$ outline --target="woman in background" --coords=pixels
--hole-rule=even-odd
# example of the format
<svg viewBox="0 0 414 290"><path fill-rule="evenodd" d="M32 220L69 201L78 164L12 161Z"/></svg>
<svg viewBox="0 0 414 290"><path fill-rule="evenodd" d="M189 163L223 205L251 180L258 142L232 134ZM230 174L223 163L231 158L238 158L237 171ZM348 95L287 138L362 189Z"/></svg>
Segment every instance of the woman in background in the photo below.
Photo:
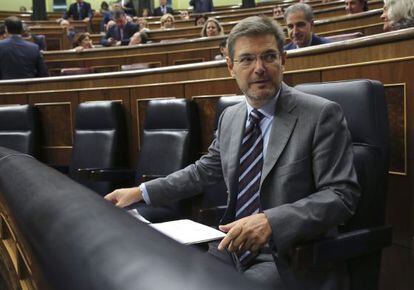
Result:
<svg viewBox="0 0 414 290"><path fill-rule="evenodd" d="M384 31L396 30L410 27L414 27L414 0L384 0L384 4L383 13L380 18L385 22L383 27Z"/></svg>
<svg viewBox="0 0 414 290"><path fill-rule="evenodd" d="M209 18L205 23L201 31L201 37L210 37L215 36L224 35L224 31L222 26L221 25L217 20L213 18Z"/></svg>
<svg viewBox="0 0 414 290"><path fill-rule="evenodd" d="M161 29L167 29L174 28L174 24L175 20L173 15L168 13L167 13L163 15L160 20L161 22Z"/></svg>
<svg viewBox="0 0 414 290"><path fill-rule="evenodd" d="M74 50L77 52L84 51L82 50L94 48L94 46L90 37L90 34L85 32L81 33L79 33L75 35L73 46L74 46Z"/></svg>

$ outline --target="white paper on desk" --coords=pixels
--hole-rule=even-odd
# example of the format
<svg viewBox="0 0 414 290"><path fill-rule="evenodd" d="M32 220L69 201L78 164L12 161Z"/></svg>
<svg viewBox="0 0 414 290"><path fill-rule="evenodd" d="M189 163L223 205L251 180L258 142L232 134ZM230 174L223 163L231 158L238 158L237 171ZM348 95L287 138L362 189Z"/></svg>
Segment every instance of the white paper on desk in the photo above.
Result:
<svg viewBox="0 0 414 290"><path fill-rule="evenodd" d="M130 209L132 210L127 210L127 212L139 220L147 224L151 224L149 223L151 222L146 219L141 215L139 213L137 210L138 209Z"/></svg>
<svg viewBox="0 0 414 290"><path fill-rule="evenodd" d="M187 219L184 219L161 223L151 224L148 225L173 239L183 244L194 244L211 241L223 238L225 235L225 233L208 226Z"/></svg>

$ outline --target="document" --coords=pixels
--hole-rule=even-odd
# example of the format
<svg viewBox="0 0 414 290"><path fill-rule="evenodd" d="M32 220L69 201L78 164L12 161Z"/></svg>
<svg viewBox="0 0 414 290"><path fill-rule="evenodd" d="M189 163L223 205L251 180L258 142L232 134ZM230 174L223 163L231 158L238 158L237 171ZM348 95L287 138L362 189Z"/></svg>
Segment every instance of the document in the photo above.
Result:
<svg viewBox="0 0 414 290"><path fill-rule="evenodd" d="M183 244L194 244L212 241L224 238L226 234L218 230L213 228L193 221L188 219L184 219L160 223L151 223L139 214L137 210L133 209L128 212L138 219L146 223L153 228L167 236Z"/></svg>

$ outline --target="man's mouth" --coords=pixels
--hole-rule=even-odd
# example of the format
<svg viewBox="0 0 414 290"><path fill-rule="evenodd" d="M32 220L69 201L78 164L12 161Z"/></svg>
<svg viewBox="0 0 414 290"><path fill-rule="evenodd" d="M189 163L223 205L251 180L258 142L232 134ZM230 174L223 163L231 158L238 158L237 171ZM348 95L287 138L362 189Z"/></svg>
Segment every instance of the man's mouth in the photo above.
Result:
<svg viewBox="0 0 414 290"><path fill-rule="evenodd" d="M255 84L259 85L268 83L270 81L267 79L262 79L260 80L256 80L251 82L251 84Z"/></svg>

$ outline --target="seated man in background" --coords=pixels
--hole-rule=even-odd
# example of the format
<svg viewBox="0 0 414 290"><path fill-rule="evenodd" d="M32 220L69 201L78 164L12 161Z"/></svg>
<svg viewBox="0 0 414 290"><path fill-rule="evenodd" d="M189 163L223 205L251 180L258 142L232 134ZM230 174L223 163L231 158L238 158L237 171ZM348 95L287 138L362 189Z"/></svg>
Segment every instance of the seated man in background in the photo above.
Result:
<svg viewBox="0 0 414 290"><path fill-rule="evenodd" d="M7 33L9 37L0 41L0 80L42 77L50 76L49 75L47 68L44 62L43 57L37 45L31 42L24 40L21 35L23 30L22 22L19 18L12 16L5 19L4 22Z"/></svg>
<svg viewBox="0 0 414 290"><path fill-rule="evenodd" d="M337 290L346 288L349 282L346 265L339 263L328 267L296 269L290 266L292 250L296 245L320 238L336 235L338 226L350 218L355 212L360 192L353 164L353 152L349 132L340 105L325 99L300 92L282 82L286 55L283 48L284 36L282 28L270 18L253 16L242 20L229 33L227 44L228 51L227 64L229 71L245 96L245 101L228 108L222 113L214 139L206 154L193 164L166 177L146 182L137 187L118 189L104 197L120 208L142 200L155 206L165 205L172 201L193 196L224 178L227 188L228 200L227 209L221 221L220 230L228 234L218 245L211 242L209 253L234 266L247 277L277 289Z"/></svg>
<svg viewBox="0 0 414 290"><path fill-rule="evenodd" d="M23 23L23 25L22 38L27 41L33 42L34 43L38 46L41 51L45 51L46 49L46 44L44 36L39 36L31 33L31 29L30 28L27 24Z"/></svg>
<svg viewBox="0 0 414 290"><path fill-rule="evenodd" d="M328 43L329 41L323 37L319 37L312 32L314 24L314 16L312 8L308 4L298 3L288 7L285 12L284 15L285 20L288 31L288 35L290 38L291 42L284 47L285 50L288 50L305 47Z"/></svg>
<svg viewBox="0 0 414 290"><path fill-rule="evenodd" d="M139 27L135 23L127 22L125 12L120 9L114 11L113 16L115 24L111 26L108 30L106 34L101 40L101 44L104 46L113 46L128 45L131 37L133 34L139 31Z"/></svg>
<svg viewBox="0 0 414 290"><path fill-rule="evenodd" d="M134 45L145 44L147 41L148 36L147 35L145 32L146 31L140 31L138 32L137 32L132 36L128 45Z"/></svg>
<svg viewBox="0 0 414 290"><path fill-rule="evenodd" d="M159 0L160 6L155 9L153 15L156 16L162 16L168 13L169 14L173 14L173 10L172 8L167 6L167 0Z"/></svg>
<svg viewBox="0 0 414 290"><path fill-rule="evenodd" d="M345 9L347 13L347 14L351 14L360 13L366 11L368 11L368 4L366 0L345 0Z"/></svg>
<svg viewBox="0 0 414 290"><path fill-rule="evenodd" d="M383 13L380 18L385 22L383 27L384 31L388 31L401 29L410 27L414 27L414 1L410 0L384 0L384 4Z"/></svg>
<svg viewBox="0 0 414 290"><path fill-rule="evenodd" d="M63 18L66 19L72 17L73 20L83 20L83 21L88 23L92 17L92 13L91 6L89 3L85 2L82 0L76 0L76 3L72 3L69 8L69 9L65 14Z"/></svg>
<svg viewBox="0 0 414 290"><path fill-rule="evenodd" d="M273 18L275 18L280 17L284 15L284 8L280 5L278 5L274 7L272 11L273 13Z"/></svg>

